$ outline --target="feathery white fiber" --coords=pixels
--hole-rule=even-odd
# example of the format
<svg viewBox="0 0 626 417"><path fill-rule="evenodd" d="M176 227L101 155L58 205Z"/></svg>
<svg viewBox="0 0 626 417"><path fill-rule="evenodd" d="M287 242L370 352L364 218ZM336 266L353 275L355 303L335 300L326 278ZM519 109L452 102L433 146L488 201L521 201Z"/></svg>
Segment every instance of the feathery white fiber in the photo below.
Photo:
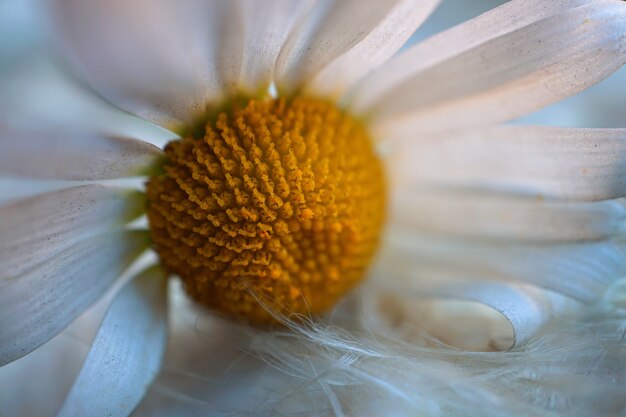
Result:
<svg viewBox="0 0 626 417"><path fill-rule="evenodd" d="M250 350L268 363L282 370L293 380L293 389L286 400L279 398L263 407L267 415L286 413L289 405L325 401L336 416L387 416L392 409L394 416L546 416L619 416L626 411L626 344L623 337L626 326L623 313L600 317L591 314L579 322L556 322L541 336L516 350L505 352L463 352L443 347L429 347L405 342L384 329L353 329L349 335L342 328L309 323L303 327L290 325L292 332L278 332L259 334L251 341ZM318 407L311 415L319 413Z"/></svg>
<svg viewBox="0 0 626 417"><path fill-rule="evenodd" d="M566 416L622 416L626 410L626 307L624 303L626 284L609 292L612 296L583 311L580 316L554 321L528 342L509 351L480 352L462 351L445 345L425 335L420 339L409 338L382 320L371 320L372 314L385 315L384 309L375 314L357 301L379 296L366 285L350 302L342 304L324 321L299 318L300 322L284 319L285 328L268 332L226 324L217 326L228 333L218 339L228 338L243 353L227 359L219 358L219 348L206 353L205 362L225 365L224 378L215 379L202 373L200 365L187 372L168 365L153 391L190 407L188 415L213 415L236 416L410 416L441 417ZM210 332L196 323L194 330L201 339L212 339L221 332L213 327ZM154 414L138 412L140 416Z"/></svg>

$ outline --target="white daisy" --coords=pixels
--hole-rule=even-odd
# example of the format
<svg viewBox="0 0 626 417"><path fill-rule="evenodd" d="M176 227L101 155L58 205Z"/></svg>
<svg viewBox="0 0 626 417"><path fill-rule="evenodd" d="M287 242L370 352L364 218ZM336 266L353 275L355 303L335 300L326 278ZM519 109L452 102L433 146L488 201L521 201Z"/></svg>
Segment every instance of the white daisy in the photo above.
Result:
<svg viewBox="0 0 626 417"><path fill-rule="evenodd" d="M626 3L616 0L515 0L400 52L400 48L436 7L439 0L183 1L56 0L51 6L56 38L75 73L111 104L171 132L172 140L162 149L144 140L115 136L116 126L90 119L61 125L27 118L4 120L0 132L0 176L63 180L61 189L0 205L0 366L11 364L56 338L125 274L129 280L111 302L75 381L58 409L58 416L127 416L137 408L161 369L167 338L167 277L180 277L187 294L218 320L209 334L229 332L240 338L238 345L274 367L263 376L264 401L257 401L253 383L237 380L237 401L202 397L200 409L225 401L209 412L322 415L389 415L391 406L398 415L463 415L469 408L477 414L620 415L625 391L606 382L623 382L624 349L619 342L618 290L606 291L625 274L626 131L622 129L575 129L502 124L583 90L611 74L626 62ZM547 385L587 373L604 391L596 395L580 378L560 395ZM154 387L136 414L169 413ZM328 316L323 315L368 275L362 291ZM238 324L231 318L255 324L282 323L287 330L264 331ZM147 175L145 191L131 190L121 179ZM191 350L174 323L172 341L178 351ZM158 263L144 270L138 256L154 249ZM164 390L175 359L171 352L157 388ZM513 350L508 354L458 352L449 346L472 350ZM602 338L578 338L580 330L597 329ZM223 375L230 360L214 366ZM192 397L173 396L189 407ZM603 311L587 307L601 299ZM535 378L541 388L520 381ZM133 222L146 213L148 223Z"/></svg>

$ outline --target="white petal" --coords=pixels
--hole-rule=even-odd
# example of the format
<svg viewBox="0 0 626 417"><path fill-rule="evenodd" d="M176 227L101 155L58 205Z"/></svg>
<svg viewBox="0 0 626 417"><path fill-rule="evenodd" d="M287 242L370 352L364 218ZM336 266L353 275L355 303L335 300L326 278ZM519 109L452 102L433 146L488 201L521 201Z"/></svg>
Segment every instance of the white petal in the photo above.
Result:
<svg viewBox="0 0 626 417"><path fill-rule="evenodd" d="M58 335L42 346L28 355L0 368L0 384L3 388L0 392L0 403L3 407L3 412L10 416L54 416L60 408L78 375L106 310L110 303L111 294L107 293ZM37 383L33 383L34 374L37 378Z"/></svg>
<svg viewBox="0 0 626 417"><path fill-rule="evenodd" d="M271 0L267 1L247 0L242 0L243 28L246 32L245 37L242 64L239 85L244 91L253 94L268 87L272 79L275 63L280 51L295 23L298 17L302 17L302 12L308 10L310 1L304 0Z"/></svg>
<svg viewBox="0 0 626 417"><path fill-rule="evenodd" d="M0 130L0 175L19 177L71 180L99 180L142 175L146 173L152 163L161 155L161 151L154 145L128 138L115 137L76 131L18 131L8 129L4 131Z"/></svg>
<svg viewBox="0 0 626 417"><path fill-rule="evenodd" d="M263 408L259 402L272 392L272 398L284 397L286 385L280 385L281 375L260 359L249 353L252 348L251 340L257 332L249 326L238 324L210 313L191 301L182 288L180 280L170 279L169 293L170 299L168 336L169 340L162 369L147 395L132 416L220 416L249 415L274 416L278 414ZM293 412L285 412L285 416L300 415ZM311 409L305 405L298 409L304 411ZM266 328L260 334L269 334Z"/></svg>
<svg viewBox="0 0 626 417"><path fill-rule="evenodd" d="M626 66L624 66L606 79L578 94L560 102L516 120L516 123L528 125L553 125L556 120L560 126L590 128L622 128L626 126L623 116L626 112L626 104L623 99L624 87L626 83Z"/></svg>
<svg viewBox="0 0 626 417"><path fill-rule="evenodd" d="M475 350L507 350L526 341L535 334L553 317L575 310L579 304L560 295L529 286L491 282L465 282L448 284L430 281L426 282L412 281L403 286L394 287L394 281L385 276L384 282L378 282L380 292L388 294L397 309L408 310L401 313L410 318L418 330L425 331L440 340L457 348ZM489 309L480 308L481 304Z"/></svg>
<svg viewBox="0 0 626 417"><path fill-rule="evenodd" d="M19 178L10 178L0 177L0 206L6 205L18 201L18 200L32 197L36 195L63 189L74 184L69 184L65 181L45 180L38 180Z"/></svg>
<svg viewBox="0 0 626 417"><path fill-rule="evenodd" d="M87 346L62 333L59 337L54 338L36 351L29 355L0 368L0 384L3 388L0 392L0 403L6 416L52 416L58 410L77 375L88 349L88 344Z"/></svg>
<svg viewBox="0 0 626 417"><path fill-rule="evenodd" d="M408 139L420 134L460 130L466 128L491 125L523 115L583 90L608 76L626 62L626 6L624 2L603 1L590 5L582 6L539 21L486 42L415 72L407 79L386 91L378 100L372 114L372 128L377 136Z"/></svg>
<svg viewBox="0 0 626 417"><path fill-rule="evenodd" d="M485 131L475 132L465 135L429 140L416 137L414 142L408 142L393 148L389 166L391 176L398 182L419 185L429 184L478 189L505 189L541 198L562 198L587 201L618 198L626 195L626 129L574 129L546 127L502 126Z"/></svg>
<svg viewBox="0 0 626 417"><path fill-rule="evenodd" d="M243 41L240 22L235 3L216 0L186 0L173 3L166 0L109 1L57 0L55 13L58 35L68 57L78 72L103 96L121 108L168 128L175 128L193 123L195 118L204 114L207 105L220 100L225 90L233 88L238 78L241 64Z"/></svg>
<svg viewBox="0 0 626 417"><path fill-rule="evenodd" d="M495 340L497 349L508 349L527 341L546 323L569 303L561 296L527 286L495 283L478 283L455 284L437 288L434 292L439 295L474 301L491 307L502 314L510 322L513 332L512 339L508 344L506 335L501 335Z"/></svg>
<svg viewBox="0 0 626 417"><path fill-rule="evenodd" d="M512 0L481 15L431 37L413 46L389 60L382 68L371 75L366 80L355 93L354 110L365 111L375 105L382 95L401 83L406 81L419 72L478 46L498 37L514 31L547 17L559 14L578 6L591 3L598 0L554 0L540 3L536 0Z"/></svg>
<svg viewBox="0 0 626 417"><path fill-rule="evenodd" d="M27 354L40 346L56 335L99 298L123 271L149 245L146 233L136 232L116 232L108 235L100 236L73 246L58 255L21 276L0 281L0 367Z"/></svg>
<svg viewBox="0 0 626 417"><path fill-rule="evenodd" d="M419 5L410 0L394 0L374 2L361 0L321 0L316 3L304 21L299 24L289 38L280 54L277 64L277 84L280 91L291 92L298 89L308 80L313 79L313 83L310 87L315 93L338 95L368 72L383 62L397 51L437 5L440 0L428 0Z"/></svg>
<svg viewBox="0 0 626 417"><path fill-rule="evenodd" d="M140 138L161 147L168 141L177 138L175 134L110 105L84 84L76 82L76 78L69 75L66 67L61 68L58 62L37 56L37 60L21 66L13 71L4 73L0 81L2 114L0 116L0 123L15 129L32 130L35 119L37 131L53 132L57 130L72 129L123 137Z"/></svg>
<svg viewBox="0 0 626 417"><path fill-rule="evenodd" d="M615 200L587 203L577 203L546 200L500 193L482 193L469 190L463 191L436 187L438 188L414 188L395 190L393 200L391 217L400 225L416 233L433 233L459 237L506 241L556 243L608 239L626 231L626 205L622 202Z"/></svg>
<svg viewBox="0 0 626 417"><path fill-rule="evenodd" d="M112 303L102 323L79 375L57 416L81 416L124 417L130 414L140 402L159 371L165 348L166 338L166 322L167 298L165 277L161 269L151 269L133 280L123 288Z"/></svg>
<svg viewBox="0 0 626 417"><path fill-rule="evenodd" d="M52 192L16 202L0 207L0 263L2 267L0 279L7 279L18 276L85 239L91 236L104 233L116 226L121 226L139 215L143 209L143 196L139 193L118 188L99 185L86 185Z"/></svg>
<svg viewBox="0 0 626 417"><path fill-rule="evenodd" d="M428 286L432 282L479 282L488 281L533 284L585 302L592 302L600 298L608 287L626 274L626 248L624 242L612 241L550 245L539 244L531 245L494 243L438 239L434 237L425 237L393 229L391 233L391 239L383 245L383 253L380 257L381 264L389 271L393 270L393 279L420 282Z"/></svg>

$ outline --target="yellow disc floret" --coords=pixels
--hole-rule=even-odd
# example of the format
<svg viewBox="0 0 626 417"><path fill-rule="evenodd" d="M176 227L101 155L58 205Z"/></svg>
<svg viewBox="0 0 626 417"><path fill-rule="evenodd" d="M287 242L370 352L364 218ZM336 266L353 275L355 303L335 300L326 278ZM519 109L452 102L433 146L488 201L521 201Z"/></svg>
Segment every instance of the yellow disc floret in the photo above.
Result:
<svg viewBox="0 0 626 417"><path fill-rule="evenodd" d="M169 143L165 149L166 158L162 173L151 177L147 186L149 223L155 247L165 268L182 278L187 291L198 303L256 324L273 321L271 311L282 315L320 313L327 309L361 280L376 249L384 217L385 203L383 170L363 124L328 101L301 97L288 101L283 99L251 100L244 106L236 106L219 114L206 125L203 134L190 136Z"/></svg>

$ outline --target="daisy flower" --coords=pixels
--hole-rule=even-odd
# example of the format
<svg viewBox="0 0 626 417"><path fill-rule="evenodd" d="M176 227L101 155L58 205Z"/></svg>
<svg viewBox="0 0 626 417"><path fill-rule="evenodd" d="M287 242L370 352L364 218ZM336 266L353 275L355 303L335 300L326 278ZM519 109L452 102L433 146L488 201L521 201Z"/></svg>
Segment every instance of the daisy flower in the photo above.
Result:
<svg viewBox="0 0 626 417"><path fill-rule="evenodd" d="M610 75L626 62L626 2L615 0L515 0L403 50L403 45L439 4L439 0L182 1L52 0L53 37L75 76L111 105L164 129L171 140L161 149L150 137L132 138L113 134L116 126L88 119L63 126L43 120L0 120L0 176L63 181L59 190L4 202L0 207L0 366L9 365L50 342L111 289L116 290L74 383L57 410L57 416L117 416L138 415L153 415L167 409L147 393L161 369L168 336L168 278L179 278L185 295L170 296L174 323L179 305L189 302L219 322L208 334L233 333L241 348L269 367L260 378L267 397L255 403L254 382L237 380L236 401L220 412L271 415L543 415L619 415L625 410L623 326L619 282L626 270L624 239L626 180L626 130L509 125L505 123L581 91ZM225 400L213 393L198 400L204 406ZM238 368L215 367L232 378ZM191 396L177 392L176 399L189 403ZM131 186L136 177L142 177L140 191ZM141 263L145 253L156 255Z"/></svg>

